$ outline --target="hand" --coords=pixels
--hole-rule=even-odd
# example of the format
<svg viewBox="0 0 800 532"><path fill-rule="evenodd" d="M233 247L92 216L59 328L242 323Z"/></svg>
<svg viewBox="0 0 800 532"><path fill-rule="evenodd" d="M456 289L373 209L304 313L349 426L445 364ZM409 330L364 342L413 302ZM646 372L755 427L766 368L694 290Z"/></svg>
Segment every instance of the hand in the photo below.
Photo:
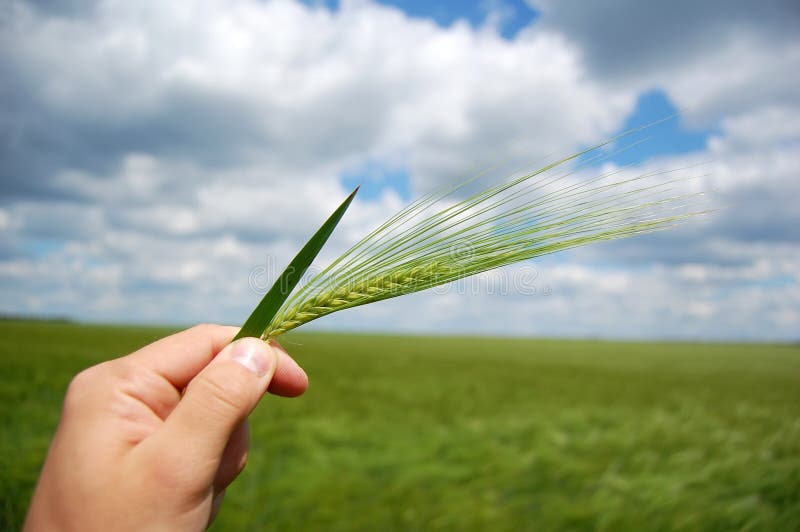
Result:
<svg viewBox="0 0 800 532"><path fill-rule="evenodd" d="M50 448L28 512L25 530L201 530L208 526L218 512L226 487L239 475L245 464L249 442L247 417L266 391L285 396L301 395L309 384L304 371L273 341L245 338L226 346L238 329L216 325L200 325L155 342L127 356L91 367L75 377L67 392L60 422Z"/></svg>

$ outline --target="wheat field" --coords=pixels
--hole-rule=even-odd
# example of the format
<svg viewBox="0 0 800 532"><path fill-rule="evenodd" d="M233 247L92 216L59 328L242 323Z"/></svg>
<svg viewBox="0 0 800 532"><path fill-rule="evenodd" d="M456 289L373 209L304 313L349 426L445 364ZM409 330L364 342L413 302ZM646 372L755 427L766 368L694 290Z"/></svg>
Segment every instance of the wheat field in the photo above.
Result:
<svg viewBox="0 0 800 532"><path fill-rule="evenodd" d="M312 387L299 399L267 398L252 416L252 451L247 469L231 488L213 530L797 530L800 526L800 345L651 343L515 339L384 336L289 333L281 341L308 371ZM168 333L171 329L7 321L0 325L0 530L18 529L59 412L60 401L71 376L84 367L127 352Z"/></svg>

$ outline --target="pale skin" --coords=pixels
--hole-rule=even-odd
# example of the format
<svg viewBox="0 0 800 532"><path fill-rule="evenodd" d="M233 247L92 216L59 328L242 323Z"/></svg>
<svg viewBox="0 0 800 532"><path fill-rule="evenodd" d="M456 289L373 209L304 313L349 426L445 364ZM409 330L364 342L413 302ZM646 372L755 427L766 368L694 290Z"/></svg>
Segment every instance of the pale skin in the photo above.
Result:
<svg viewBox="0 0 800 532"><path fill-rule="evenodd" d="M302 394L309 384L305 373L277 343L247 337L229 345L238 328L215 325L200 325L157 341L129 355L90 368L77 375L68 388L59 425L53 439L28 512L24 531L112 530L204 530L218 513L227 487L244 469L249 443L248 416L266 392L292 397Z"/></svg>

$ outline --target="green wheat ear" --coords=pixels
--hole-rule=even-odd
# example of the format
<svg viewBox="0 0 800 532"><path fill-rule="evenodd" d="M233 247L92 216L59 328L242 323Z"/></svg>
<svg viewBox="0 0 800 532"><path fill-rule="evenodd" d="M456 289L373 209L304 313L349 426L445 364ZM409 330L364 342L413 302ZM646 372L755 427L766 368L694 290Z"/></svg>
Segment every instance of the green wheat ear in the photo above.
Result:
<svg viewBox="0 0 800 532"><path fill-rule="evenodd" d="M335 227L355 195L355 190L316 233L266 295L237 336L258 336L269 339L333 312L427 289L485 271L573 247L665 229L701 212L687 212L686 207L698 194L670 195L669 188L677 179L658 179L669 172L657 172L626 179L615 178L620 170L605 173L590 179L579 179L574 169L565 163L583 158L582 166L607 156L584 157L603 145L564 158L537 170L471 194L465 192L480 179L475 178L418 199L379 226L291 295L293 289Z"/></svg>

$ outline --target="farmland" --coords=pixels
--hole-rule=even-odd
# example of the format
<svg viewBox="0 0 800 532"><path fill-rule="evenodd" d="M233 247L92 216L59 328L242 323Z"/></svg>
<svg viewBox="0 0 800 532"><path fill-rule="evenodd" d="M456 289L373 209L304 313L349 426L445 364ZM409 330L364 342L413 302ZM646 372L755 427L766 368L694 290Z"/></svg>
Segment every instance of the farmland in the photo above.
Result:
<svg viewBox="0 0 800 532"><path fill-rule="evenodd" d="M268 397L252 416L252 447L247 469L229 491L214 530L433 530L797 530L800 526L800 347L792 345L648 343L561 340L348 335L293 333L281 341L307 370L312 385L305 396L295 399ZM172 331L168 329L8 321L0 323L0 530L18 529L58 415L64 391L73 373L102 360L121 355Z"/></svg>

